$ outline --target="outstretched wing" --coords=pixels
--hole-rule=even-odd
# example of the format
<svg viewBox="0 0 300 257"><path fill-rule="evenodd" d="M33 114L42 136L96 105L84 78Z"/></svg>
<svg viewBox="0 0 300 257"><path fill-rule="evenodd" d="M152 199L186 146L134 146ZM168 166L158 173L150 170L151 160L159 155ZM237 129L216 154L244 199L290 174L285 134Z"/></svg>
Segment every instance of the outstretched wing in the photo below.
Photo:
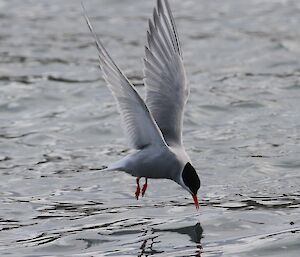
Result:
<svg viewBox="0 0 300 257"><path fill-rule="evenodd" d="M94 37L99 56L100 64L105 79L109 88L113 94L117 102L118 108L121 115L125 130L130 142L131 146L136 149L141 149L151 144L156 145L165 144L162 134L147 107L142 99L127 78L117 66L111 58L101 42L98 38L86 14L83 13L89 28Z"/></svg>
<svg viewBox="0 0 300 257"><path fill-rule="evenodd" d="M189 89L186 82L185 70L184 70L181 51L176 29L174 20L167 0L162 1L158 0L157 5L153 12L153 21L149 19L149 29L147 35L148 46L145 47L144 72L144 80L146 87L146 103L157 124L162 132L165 139L168 145L182 145L182 130L183 112L187 99L189 93Z"/></svg>

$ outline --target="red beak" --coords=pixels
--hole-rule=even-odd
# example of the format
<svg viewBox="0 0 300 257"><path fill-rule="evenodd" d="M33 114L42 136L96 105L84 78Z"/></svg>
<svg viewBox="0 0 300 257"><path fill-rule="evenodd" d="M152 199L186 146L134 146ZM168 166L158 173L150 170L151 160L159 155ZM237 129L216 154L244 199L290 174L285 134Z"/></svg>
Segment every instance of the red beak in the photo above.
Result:
<svg viewBox="0 0 300 257"><path fill-rule="evenodd" d="M199 209L199 205L197 195L192 195L196 209L198 210Z"/></svg>

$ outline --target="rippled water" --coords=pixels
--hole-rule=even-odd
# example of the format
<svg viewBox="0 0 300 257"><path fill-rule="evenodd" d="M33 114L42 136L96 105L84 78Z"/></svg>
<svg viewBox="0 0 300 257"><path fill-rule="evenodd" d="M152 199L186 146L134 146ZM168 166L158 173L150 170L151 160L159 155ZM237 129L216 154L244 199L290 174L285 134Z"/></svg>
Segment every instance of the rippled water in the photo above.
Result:
<svg viewBox="0 0 300 257"><path fill-rule="evenodd" d="M300 126L300 2L296 0L256 0L246 1L170 0L178 26L187 72L191 87L191 96L186 109L184 135L186 147L201 177L200 212L195 211L191 197L171 181L150 180L146 196L138 201L134 199L135 180L127 174L115 172L100 172L102 167L126 154L129 150L120 128L119 119L112 96L106 87L98 69L97 58L91 36L81 15L80 1L0 0L0 7L0 256L271 256L300 256L300 162L299 158ZM116 61L143 94L141 65L147 20L156 1L116 0L85 0L85 4L95 28Z"/></svg>

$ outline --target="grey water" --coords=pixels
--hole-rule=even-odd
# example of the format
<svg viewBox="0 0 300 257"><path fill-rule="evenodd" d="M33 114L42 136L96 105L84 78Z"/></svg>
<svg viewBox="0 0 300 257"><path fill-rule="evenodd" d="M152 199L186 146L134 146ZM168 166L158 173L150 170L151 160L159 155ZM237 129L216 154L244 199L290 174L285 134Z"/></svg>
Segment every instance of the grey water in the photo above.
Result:
<svg viewBox="0 0 300 257"><path fill-rule="evenodd" d="M196 211L191 197L172 181L151 179L145 196L137 201L134 196L136 179L126 174L117 172L101 172L101 168L127 154L130 150L121 130L119 116L114 101L103 80L98 67L97 55L92 38L82 17L80 1L0 0L0 252L0 256L163 256L222 256L235 257L258 256L279 256L300 257L300 22L300 2L296 0L214 0L169 0L176 20L191 91L184 119L184 144L201 178L202 185L199 195L201 210ZM85 5L95 29L116 62L135 85L143 96L142 63L146 39L147 19L151 16L155 1L119 0L85 0Z"/></svg>

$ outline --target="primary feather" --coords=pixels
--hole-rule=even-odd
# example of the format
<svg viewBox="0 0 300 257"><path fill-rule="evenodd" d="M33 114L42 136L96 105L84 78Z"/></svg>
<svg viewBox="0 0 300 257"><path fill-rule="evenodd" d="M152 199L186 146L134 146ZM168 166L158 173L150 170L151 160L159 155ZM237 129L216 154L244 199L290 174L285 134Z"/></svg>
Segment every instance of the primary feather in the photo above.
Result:
<svg viewBox="0 0 300 257"><path fill-rule="evenodd" d="M112 59L97 36L86 14L84 14L85 19L92 34L93 34L98 52L100 64L103 74L108 86L113 94L117 102L124 126L126 134L128 135L130 145L136 149L142 149L149 145L164 145L165 143L164 139L157 125L143 100L126 77L117 66Z"/></svg>
<svg viewBox="0 0 300 257"><path fill-rule="evenodd" d="M147 35L148 46L145 47L144 72L144 80L146 87L146 103L157 124L162 132L165 140L169 146L182 145L182 132L183 112L189 92L188 86L186 82L186 78L179 41L174 20L167 0L163 4L161 0L158 0L157 5L153 12L153 21L149 19L149 28Z"/></svg>

